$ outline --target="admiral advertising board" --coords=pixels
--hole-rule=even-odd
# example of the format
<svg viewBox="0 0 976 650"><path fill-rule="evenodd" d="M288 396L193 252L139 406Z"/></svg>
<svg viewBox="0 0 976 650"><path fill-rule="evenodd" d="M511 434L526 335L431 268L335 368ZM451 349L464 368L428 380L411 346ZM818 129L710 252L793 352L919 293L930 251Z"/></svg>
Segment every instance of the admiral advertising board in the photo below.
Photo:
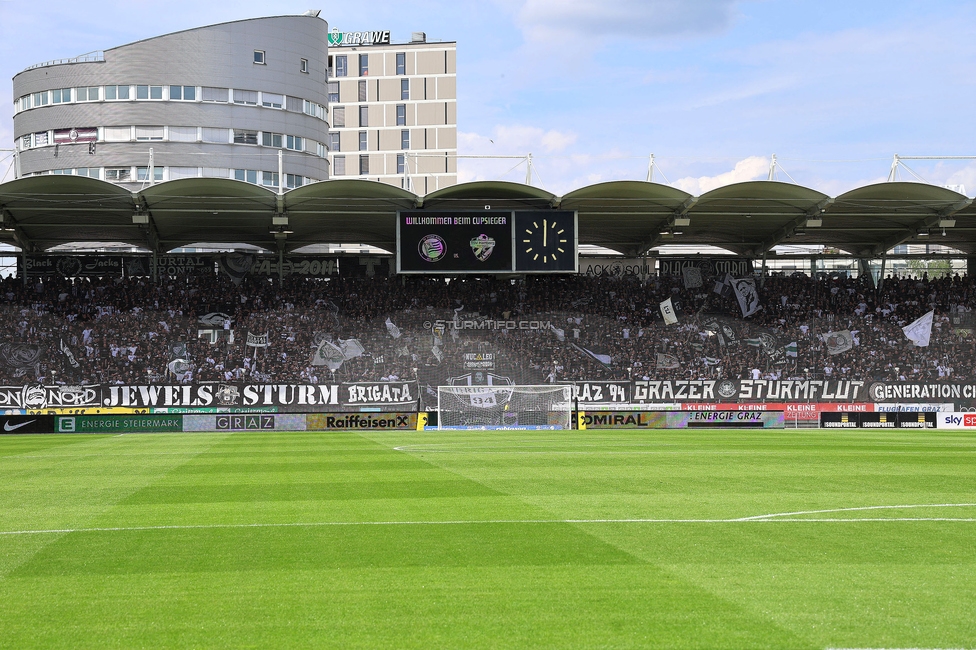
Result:
<svg viewBox="0 0 976 650"><path fill-rule="evenodd" d="M453 212L397 212L397 273L472 274L578 272L576 212L562 211L503 211L484 210Z"/></svg>
<svg viewBox="0 0 976 650"><path fill-rule="evenodd" d="M578 416L581 426L588 429L679 428L785 428L785 420L783 411L603 411L587 412L581 411Z"/></svg>

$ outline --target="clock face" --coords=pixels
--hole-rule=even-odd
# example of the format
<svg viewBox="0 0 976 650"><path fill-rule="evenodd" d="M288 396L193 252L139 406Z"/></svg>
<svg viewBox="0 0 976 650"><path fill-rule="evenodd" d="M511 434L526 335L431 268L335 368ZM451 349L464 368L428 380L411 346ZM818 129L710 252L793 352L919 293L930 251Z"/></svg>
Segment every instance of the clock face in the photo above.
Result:
<svg viewBox="0 0 976 650"><path fill-rule="evenodd" d="M516 213L515 236L516 258L517 256L516 270L533 271L573 271L576 267L576 250L575 215L571 212Z"/></svg>
<svg viewBox="0 0 976 650"><path fill-rule="evenodd" d="M565 228L560 226L555 220L544 217L540 219L536 219L519 235L524 254L530 256L533 261L538 262L541 258L542 264L555 263L560 255L566 255L569 236Z"/></svg>

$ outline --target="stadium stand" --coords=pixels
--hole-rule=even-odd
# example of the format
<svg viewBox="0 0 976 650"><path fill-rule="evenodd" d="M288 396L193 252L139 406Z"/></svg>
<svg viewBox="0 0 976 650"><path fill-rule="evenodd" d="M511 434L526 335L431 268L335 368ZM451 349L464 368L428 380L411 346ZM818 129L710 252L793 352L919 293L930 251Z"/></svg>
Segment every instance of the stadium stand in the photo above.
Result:
<svg viewBox="0 0 976 650"><path fill-rule="evenodd" d="M735 296L716 293L713 278L700 287L686 288L680 277L653 278L644 284L633 278L550 277L441 279L421 277L286 279L282 282L247 277L237 285L224 274L208 273L153 282L147 278L63 279L30 280L7 278L0 282L0 322L8 336L0 351L0 385L194 383L237 381L290 382L419 380L421 386L499 381L524 385L579 380L678 379L794 379L813 378L927 382L972 380L970 312L976 301L971 277L887 279L877 291L857 279L773 275L760 284L761 310L744 319ZM916 348L901 329L934 309L930 345ZM671 298L679 323L666 326L658 304Z"/></svg>

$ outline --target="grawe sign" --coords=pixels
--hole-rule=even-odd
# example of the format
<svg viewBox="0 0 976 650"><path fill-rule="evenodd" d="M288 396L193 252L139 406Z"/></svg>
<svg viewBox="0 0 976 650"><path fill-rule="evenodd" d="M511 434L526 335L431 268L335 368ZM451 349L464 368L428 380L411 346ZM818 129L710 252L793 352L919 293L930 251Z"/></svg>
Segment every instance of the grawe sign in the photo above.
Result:
<svg viewBox="0 0 976 650"><path fill-rule="evenodd" d="M369 31L342 32L338 28L334 28L328 35L328 46L365 45L390 44L390 30Z"/></svg>

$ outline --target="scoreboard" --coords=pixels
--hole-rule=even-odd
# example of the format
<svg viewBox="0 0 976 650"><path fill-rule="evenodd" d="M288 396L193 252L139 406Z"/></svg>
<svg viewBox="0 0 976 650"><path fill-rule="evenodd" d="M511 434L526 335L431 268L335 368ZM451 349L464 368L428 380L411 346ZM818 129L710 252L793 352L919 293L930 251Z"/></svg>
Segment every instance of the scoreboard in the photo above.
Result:
<svg viewBox="0 0 976 650"><path fill-rule="evenodd" d="M541 273L574 273L578 271L578 240L577 213L570 211L483 211L436 212L404 211L397 214L397 273L450 274Z"/></svg>

